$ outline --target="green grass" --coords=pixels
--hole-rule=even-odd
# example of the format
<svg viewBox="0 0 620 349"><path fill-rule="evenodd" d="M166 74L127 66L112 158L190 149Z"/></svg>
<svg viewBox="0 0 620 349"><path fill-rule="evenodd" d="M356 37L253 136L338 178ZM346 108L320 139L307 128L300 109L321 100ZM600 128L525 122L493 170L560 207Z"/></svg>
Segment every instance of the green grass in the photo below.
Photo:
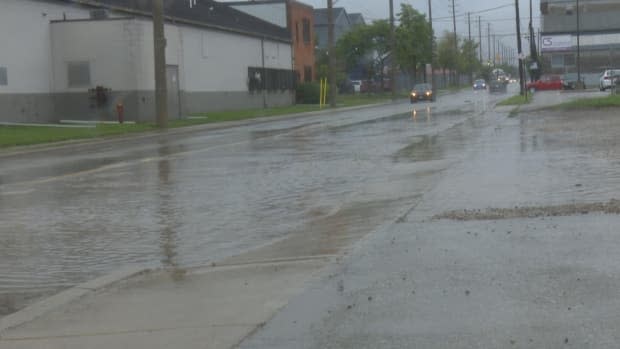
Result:
<svg viewBox="0 0 620 349"><path fill-rule="evenodd" d="M518 106L530 103L531 99L526 96L519 95L515 95L502 101L497 104L499 106Z"/></svg>
<svg viewBox="0 0 620 349"><path fill-rule="evenodd" d="M171 122L170 127L177 127L201 124L230 121L236 121L264 117L271 117L317 111L321 110L320 105L308 104L299 104L293 106L251 109L222 111L194 114L193 118ZM358 94L356 95L342 95L337 97L337 108L349 107L388 102L391 98L391 94ZM407 95L399 93L398 98L405 98ZM325 109L329 108L329 105L322 108Z"/></svg>
<svg viewBox="0 0 620 349"><path fill-rule="evenodd" d="M99 124L94 127L75 128L63 127L8 126L0 126L0 148L24 145L30 145L71 140L87 139L100 137L120 135L130 133L143 132L156 129L154 125L150 124L131 124L117 125Z"/></svg>
<svg viewBox="0 0 620 349"><path fill-rule="evenodd" d="M138 123L136 124L98 124L94 127L85 127L81 128L67 127L14 126L0 126L0 148L48 143L72 140L77 140L116 136L126 134L153 131L158 128L152 123ZM321 110L319 105L308 105L301 104L292 106L229 111L212 112L194 115L196 118L177 120L172 120L168 123L170 128L176 128L211 123L245 120L262 117L273 117ZM391 94L363 94L361 95L348 95L338 96L337 107L348 107L365 105L390 101ZM400 99L406 95L399 95Z"/></svg>
<svg viewBox="0 0 620 349"><path fill-rule="evenodd" d="M589 98L579 99L572 101L560 104L552 107L552 109L568 110L583 109L600 109L607 108L620 107L620 95L608 95L610 96L603 97Z"/></svg>

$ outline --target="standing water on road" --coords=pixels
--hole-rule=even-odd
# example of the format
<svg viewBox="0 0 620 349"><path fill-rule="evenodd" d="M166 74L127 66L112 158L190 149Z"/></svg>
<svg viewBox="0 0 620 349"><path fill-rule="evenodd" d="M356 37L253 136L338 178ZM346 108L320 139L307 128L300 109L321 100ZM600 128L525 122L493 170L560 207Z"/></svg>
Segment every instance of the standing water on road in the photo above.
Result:
<svg viewBox="0 0 620 349"><path fill-rule="evenodd" d="M113 144L54 150L4 157L0 177L0 285L0 313L9 313L36 299L127 265L142 265L150 267L182 268L205 265L288 236L309 236L337 231L353 233L340 241L327 239L314 248L302 247L295 255L335 253L343 243L362 236L384 221L397 219L405 207L411 206L453 155L457 156L461 141L476 129L476 105L460 102L417 105L413 107L403 104L352 112L335 113L326 117L283 121L216 131L166 135L127 142L120 148ZM445 143L436 141L445 132L451 134Z"/></svg>

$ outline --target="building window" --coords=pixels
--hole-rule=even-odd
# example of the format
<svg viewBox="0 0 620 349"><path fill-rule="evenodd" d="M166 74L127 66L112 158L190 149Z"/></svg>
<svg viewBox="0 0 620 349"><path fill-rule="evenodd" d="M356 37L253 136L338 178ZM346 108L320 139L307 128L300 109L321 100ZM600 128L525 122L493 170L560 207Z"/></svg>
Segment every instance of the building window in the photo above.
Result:
<svg viewBox="0 0 620 349"><path fill-rule="evenodd" d="M305 66L304 69L304 81L307 82L311 82L312 80L312 67L310 66Z"/></svg>
<svg viewBox="0 0 620 349"><path fill-rule="evenodd" d="M0 67L0 86L4 86L8 85L8 81L7 68L5 67Z"/></svg>
<svg viewBox="0 0 620 349"><path fill-rule="evenodd" d="M300 27L299 22L296 22L296 43L299 43L300 41L300 35L299 37Z"/></svg>
<svg viewBox="0 0 620 349"><path fill-rule="evenodd" d="M562 54L555 54L551 56L551 64L552 68L563 68L565 63L564 60L564 55Z"/></svg>
<svg viewBox="0 0 620 349"><path fill-rule="evenodd" d="M273 92L280 90L280 91L291 90L294 88L295 72L291 70L250 67L248 69L248 88L250 92L265 90Z"/></svg>
<svg viewBox="0 0 620 349"><path fill-rule="evenodd" d="M308 19L304 18L303 21L303 39L305 44L310 44L311 42L311 33L310 22Z"/></svg>
<svg viewBox="0 0 620 349"><path fill-rule="evenodd" d="M90 69L90 62L69 62L67 66L68 76L68 87L85 87L90 86L91 82Z"/></svg>

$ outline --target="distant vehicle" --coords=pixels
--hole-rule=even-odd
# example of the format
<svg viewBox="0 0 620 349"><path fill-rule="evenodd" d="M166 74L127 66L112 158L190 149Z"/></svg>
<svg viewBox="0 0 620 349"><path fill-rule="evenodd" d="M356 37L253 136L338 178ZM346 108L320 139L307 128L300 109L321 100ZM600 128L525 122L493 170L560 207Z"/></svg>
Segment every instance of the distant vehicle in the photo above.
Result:
<svg viewBox="0 0 620 349"><path fill-rule="evenodd" d="M505 75L498 75L497 78L498 81L508 84L506 83L509 83L509 78Z"/></svg>
<svg viewBox="0 0 620 349"><path fill-rule="evenodd" d="M473 89L476 90L483 90L487 88L487 86L485 80L481 79L478 79L477 81L476 79L473 85Z"/></svg>
<svg viewBox="0 0 620 349"><path fill-rule="evenodd" d="M363 80L360 85L360 92L363 93L371 92L375 92L375 83L371 80Z"/></svg>
<svg viewBox="0 0 620 349"><path fill-rule="evenodd" d="M424 100L433 101L435 100L432 89L432 85L425 83L420 84L416 84L412 90L410 96L410 102L415 103L420 100Z"/></svg>
<svg viewBox="0 0 620 349"><path fill-rule="evenodd" d="M383 91L384 92L390 92L391 90L391 86L390 79L384 79L383 82L383 89L381 89L381 81L365 80L361 81L360 88L360 92L363 93L371 92L376 93Z"/></svg>
<svg viewBox="0 0 620 349"><path fill-rule="evenodd" d="M566 90L573 90L577 88L578 78L577 74L575 73L569 73L562 76L562 81L563 89ZM585 82L582 87L585 88Z"/></svg>
<svg viewBox="0 0 620 349"><path fill-rule="evenodd" d="M562 86L563 86L561 77L558 75L543 75L540 80L528 83L526 86L529 91L532 92L550 90L562 90Z"/></svg>
<svg viewBox="0 0 620 349"><path fill-rule="evenodd" d="M489 92L492 93L506 93L507 91L507 85L504 81L498 80L494 80L489 83Z"/></svg>
<svg viewBox="0 0 620 349"><path fill-rule="evenodd" d="M609 69L604 71L601 75L600 79L599 86L600 91L604 91L613 87L613 84L612 77L616 75L620 75L620 69Z"/></svg>

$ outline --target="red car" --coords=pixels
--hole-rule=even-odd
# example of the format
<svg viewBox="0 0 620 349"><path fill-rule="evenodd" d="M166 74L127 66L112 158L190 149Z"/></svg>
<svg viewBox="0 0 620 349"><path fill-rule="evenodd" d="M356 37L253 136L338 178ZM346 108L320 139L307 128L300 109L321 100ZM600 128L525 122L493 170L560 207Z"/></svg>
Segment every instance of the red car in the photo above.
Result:
<svg viewBox="0 0 620 349"><path fill-rule="evenodd" d="M542 79L532 82L531 82L526 85L528 90L532 92L538 91L551 90L563 90L563 83L560 75L547 75L540 78Z"/></svg>

